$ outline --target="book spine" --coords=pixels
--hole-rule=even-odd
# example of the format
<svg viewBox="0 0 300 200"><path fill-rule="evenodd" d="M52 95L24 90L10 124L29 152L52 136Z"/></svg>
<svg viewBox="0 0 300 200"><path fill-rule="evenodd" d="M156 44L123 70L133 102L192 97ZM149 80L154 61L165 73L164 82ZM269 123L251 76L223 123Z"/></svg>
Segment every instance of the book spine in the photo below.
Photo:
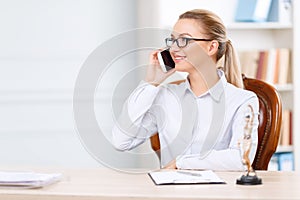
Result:
<svg viewBox="0 0 300 200"><path fill-rule="evenodd" d="M237 9L236 10L235 19L236 21L249 22L262 22L267 21L272 0L239 0L238 3Z"/></svg>
<svg viewBox="0 0 300 200"><path fill-rule="evenodd" d="M291 77L290 54L290 50L287 48L276 48L278 49L273 49L261 51L258 50L244 51L240 53L239 52L242 73L243 73L249 77L251 77L265 81L271 84L276 84L283 85L287 84L291 82L290 77Z"/></svg>
<svg viewBox="0 0 300 200"><path fill-rule="evenodd" d="M260 22L267 21L268 16L269 12L269 11L271 4L272 1L270 0L258 0L257 2L256 0L256 5L254 13L254 21L258 21Z"/></svg>

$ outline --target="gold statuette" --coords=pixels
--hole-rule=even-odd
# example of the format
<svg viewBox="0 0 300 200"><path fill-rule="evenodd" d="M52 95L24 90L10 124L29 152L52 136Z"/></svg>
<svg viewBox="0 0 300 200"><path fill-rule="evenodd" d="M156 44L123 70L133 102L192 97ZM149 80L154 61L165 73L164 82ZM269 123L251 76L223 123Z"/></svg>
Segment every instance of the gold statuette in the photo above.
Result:
<svg viewBox="0 0 300 200"><path fill-rule="evenodd" d="M262 184L262 183L261 179L257 177L255 170L252 168L249 156L251 150L252 144L252 137L251 137L255 115L252 105L248 105L248 110L245 115L245 121L244 132L243 137L239 144L241 150L242 158L242 162L243 164L246 168L246 174L242 175L240 179L237 179L236 183L242 185L253 185Z"/></svg>

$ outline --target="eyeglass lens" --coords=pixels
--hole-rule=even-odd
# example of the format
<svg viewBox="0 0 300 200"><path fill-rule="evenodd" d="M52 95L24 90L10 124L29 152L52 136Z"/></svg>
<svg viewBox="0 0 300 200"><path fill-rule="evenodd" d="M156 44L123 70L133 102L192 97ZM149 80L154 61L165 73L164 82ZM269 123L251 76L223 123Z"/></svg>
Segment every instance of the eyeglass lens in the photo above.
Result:
<svg viewBox="0 0 300 200"><path fill-rule="evenodd" d="M171 47L174 43L175 41L177 45L177 46L181 48L186 46L188 41L187 38L186 38L181 37L176 39L172 38L166 38L165 43L166 41L166 46L169 47Z"/></svg>

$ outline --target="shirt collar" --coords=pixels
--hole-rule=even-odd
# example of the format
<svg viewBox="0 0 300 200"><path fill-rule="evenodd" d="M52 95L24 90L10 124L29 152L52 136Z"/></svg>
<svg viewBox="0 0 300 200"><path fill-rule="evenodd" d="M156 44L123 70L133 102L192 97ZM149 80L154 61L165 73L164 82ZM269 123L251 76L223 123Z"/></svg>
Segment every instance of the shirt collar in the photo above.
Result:
<svg viewBox="0 0 300 200"><path fill-rule="evenodd" d="M206 92L198 97L201 97L208 94L212 96L211 97L216 101L219 101L221 98L224 92L225 88L227 84L227 80L224 73L221 69L217 69L218 76L220 77L219 81L212 87ZM191 89L190 84L188 80L186 80L185 83L186 90L194 94Z"/></svg>

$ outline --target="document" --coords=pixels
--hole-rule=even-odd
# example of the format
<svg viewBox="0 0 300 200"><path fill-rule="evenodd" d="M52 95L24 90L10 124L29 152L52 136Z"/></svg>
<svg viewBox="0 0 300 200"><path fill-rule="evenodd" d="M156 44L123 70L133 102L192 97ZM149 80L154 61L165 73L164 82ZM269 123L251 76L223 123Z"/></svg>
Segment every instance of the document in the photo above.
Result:
<svg viewBox="0 0 300 200"><path fill-rule="evenodd" d="M180 184L225 184L225 181L220 178L211 170L203 170L199 171L191 170L162 170L164 171L159 171L149 172L148 174L156 185Z"/></svg>
<svg viewBox="0 0 300 200"><path fill-rule="evenodd" d="M8 187L29 188L34 188L43 187L50 184L54 183L60 180L62 176L61 174L57 173L47 174L43 173L27 172L12 172L0 171L0 186L4 187Z"/></svg>

